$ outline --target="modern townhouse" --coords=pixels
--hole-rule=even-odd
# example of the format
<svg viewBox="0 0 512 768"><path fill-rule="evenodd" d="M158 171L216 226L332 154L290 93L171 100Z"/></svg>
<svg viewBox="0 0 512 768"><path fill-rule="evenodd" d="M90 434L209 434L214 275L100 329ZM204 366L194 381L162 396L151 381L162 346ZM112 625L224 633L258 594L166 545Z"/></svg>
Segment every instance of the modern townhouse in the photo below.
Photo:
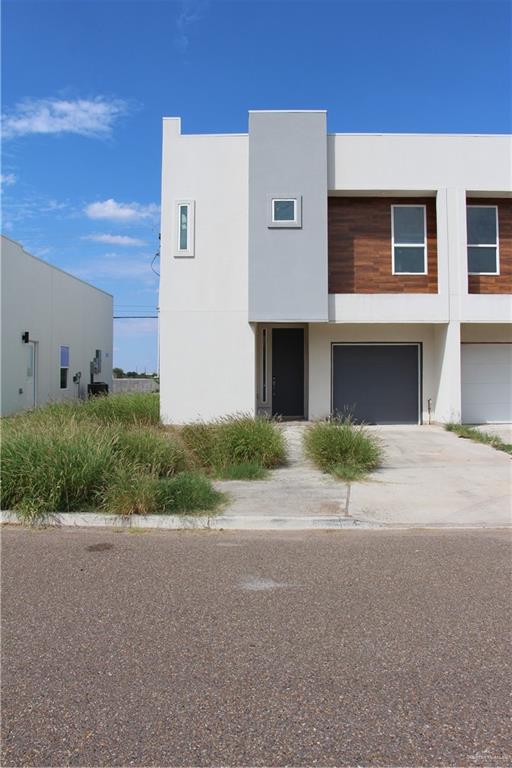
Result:
<svg viewBox="0 0 512 768"><path fill-rule="evenodd" d="M160 323L161 408L163 421L178 423L236 412L265 413L291 418L321 419L338 412L371 423L512 422L512 141L507 135L328 134L324 111L251 111L248 134L183 135L179 118L164 118L162 192Z"/></svg>

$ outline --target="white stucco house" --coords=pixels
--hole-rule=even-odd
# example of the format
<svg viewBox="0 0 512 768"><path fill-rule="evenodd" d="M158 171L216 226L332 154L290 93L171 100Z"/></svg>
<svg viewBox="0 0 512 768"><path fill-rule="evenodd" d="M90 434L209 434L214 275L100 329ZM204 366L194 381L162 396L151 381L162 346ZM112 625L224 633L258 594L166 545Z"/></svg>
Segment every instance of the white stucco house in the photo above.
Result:
<svg viewBox="0 0 512 768"><path fill-rule="evenodd" d="M289 418L319 419L343 412L370 423L512 422L512 139L507 135L329 134L324 111L251 111L247 134L183 135L179 118L163 118L160 317L161 414L166 423L219 417L234 412L267 413Z"/></svg>
<svg viewBox="0 0 512 768"><path fill-rule="evenodd" d="M1 367L0 414L5 416L48 403L86 396L89 384L103 382L112 390L113 300L111 295L29 254L19 243L2 236L0 256L1 302Z"/></svg>

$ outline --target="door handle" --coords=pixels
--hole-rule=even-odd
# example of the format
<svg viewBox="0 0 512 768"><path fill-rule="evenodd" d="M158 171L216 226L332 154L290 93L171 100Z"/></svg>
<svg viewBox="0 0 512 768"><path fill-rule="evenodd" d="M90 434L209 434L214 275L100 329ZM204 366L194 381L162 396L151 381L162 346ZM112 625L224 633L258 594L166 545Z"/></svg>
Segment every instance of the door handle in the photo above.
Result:
<svg viewBox="0 0 512 768"><path fill-rule="evenodd" d="M272 376L272 395L275 396L276 392L276 377L274 376Z"/></svg>

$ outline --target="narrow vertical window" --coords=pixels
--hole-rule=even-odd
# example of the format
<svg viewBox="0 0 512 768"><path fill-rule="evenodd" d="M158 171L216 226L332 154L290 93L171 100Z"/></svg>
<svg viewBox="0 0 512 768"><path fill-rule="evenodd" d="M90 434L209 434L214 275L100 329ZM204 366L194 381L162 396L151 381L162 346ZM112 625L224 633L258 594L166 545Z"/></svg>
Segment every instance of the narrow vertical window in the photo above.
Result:
<svg viewBox="0 0 512 768"><path fill-rule="evenodd" d="M175 256L186 257L194 257L194 201L186 200L176 201L176 245Z"/></svg>
<svg viewBox="0 0 512 768"><path fill-rule="evenodd" d="M262 333L262 402L265 403L267 402L267 330L263 328Z"/></svg>
<svg viewBox="0 0 512 768"><path fill-rule="evenodd" d="M68 387L69 358L69 354L70 350L69 346L60 346L60 389L67 389Z"/></svg>
<svg viewBox="0 0 512 768"><path fill-rule="evenodd" d="M468 274L486 274L495 275L499 274L498 233L498 210L496 206L467 206L467 236Z"/></svg>
<svg viewBox="0 0 512 768"><path fill-rule="evenodd" d="M185 252L188 248L188 205L183 204L179 206L179 249Z"/></svg>

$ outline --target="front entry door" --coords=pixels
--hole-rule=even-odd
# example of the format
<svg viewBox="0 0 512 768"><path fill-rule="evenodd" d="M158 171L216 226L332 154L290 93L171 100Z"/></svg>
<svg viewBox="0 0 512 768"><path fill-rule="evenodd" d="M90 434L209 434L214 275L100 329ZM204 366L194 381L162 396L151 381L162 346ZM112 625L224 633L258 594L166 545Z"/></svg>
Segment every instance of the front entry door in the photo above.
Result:
<svg viewBox="0 0 512 768"><path fill-rule="evenodd" d="M273 328L272 333L272 415L287 418L304 418L304 328Z"/></svg>

